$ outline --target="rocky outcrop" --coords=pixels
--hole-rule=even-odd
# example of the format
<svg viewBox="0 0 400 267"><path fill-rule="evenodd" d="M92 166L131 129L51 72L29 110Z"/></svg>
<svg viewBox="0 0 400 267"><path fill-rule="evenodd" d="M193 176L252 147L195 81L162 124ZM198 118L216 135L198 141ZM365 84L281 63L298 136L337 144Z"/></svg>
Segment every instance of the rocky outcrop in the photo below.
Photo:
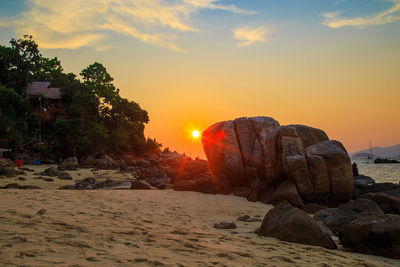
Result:
<svg viewBox="0 0 400 267"><path fill-rule="evenodd" d="M86 168L108 169L119 169L121 165L125 165L124 164L123 160L118 160L114 159L108 155L103 152L96 152L98 153L94 153L81 162L80 166Z"/></svg>
<svg viewBox="0 0 400 267"><path fill-rule="evenodd" d="M361 197L367 199L371 200L378 204L385 214L395 214L400 215L400 188L398 188L398 189L380 192L374 193L370 193L362 195Z"/></svg>
<svg viewBox="0 0 400 267"><path fill-rule="evenodd" d="M366 199L356 199L358 200L353 200L336 208L331 208L318 211L314 215L314 219L322 223L330 229L333 233L337 233L340 228L354 220L361 217L365 217L373 215L381 215L384 213L382 211L376 203L370 200Z"/></svg>
<svg viewBox="0 0 400 267"><path fill-rule="evenodd" d="M398 258L400 259L400 215L392 215L386 214L384 215L378 215L365 217L361 217L344 226L339 232L339 238L344 247L350 248L357 252L383 256L387 257Z"/></svg>
<svg viewBox="0 0 400 267"><path fill-rule="evenodd" d="M254 117L252 118L241 118L215 124L203 132L202 138L204 150L209 162L214 177L213 181L217 181L223 190L219 191L244 193L248 187L247 198L251 201L262 200L267 203L277 203L282 200L286 200L295 205L300 207L305 203L319 203L333 205L351 200L353 189L353 174L350 159L343 145L337 141L329 140L328 136L321 130L303 125L280 126L278 122L268 117Z"/></svg>
<svg viewBox="0 0 400 267"><path fill-rule="evenodd" d="M289 204L284 202L281 202L268 212L264 218L262 223L258 231L258 235L278 238L283 241L323 247L330 249L336 249L337 247L335 243L330 236L330 233L320 224L311 218L308 214L297 208L293 207Z"/></svg>

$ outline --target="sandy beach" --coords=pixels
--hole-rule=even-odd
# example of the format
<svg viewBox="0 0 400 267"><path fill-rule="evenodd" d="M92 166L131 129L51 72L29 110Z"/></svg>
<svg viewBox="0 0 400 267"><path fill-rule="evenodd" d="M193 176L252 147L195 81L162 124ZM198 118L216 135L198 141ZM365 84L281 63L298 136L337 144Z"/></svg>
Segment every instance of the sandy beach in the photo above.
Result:
<svg viewBox="0 0 400 267"><path fill-rule="evenodd" d="M400 260L361 254L329 250L323 248L283 242L273 238L260 237L253 232L261 222L237 222L236 218L241 215L258 216L262 219L272 206L257 202L253 203L239 197L222 195L209 195L193 192L178 192L170 190L106 190L84 191L55 190L61 184L72 184L72 181L45 182L34 178L33 173L29 173L21 183L30 184L35 181L45 189L37 190L2 190L0 205L0 263L5 266L54 266L237 266L400 266ZM229 230L214 229L213 224L221 221L236 221L237 229ZM69 172L76 180L79 176L83 178L92 171L81 169ZM98 171L97 175L107 176L117 172L118 171ZM0 179L3 185L16 178ZM39 171L47 166L36 166L34 171Z"/></svg>

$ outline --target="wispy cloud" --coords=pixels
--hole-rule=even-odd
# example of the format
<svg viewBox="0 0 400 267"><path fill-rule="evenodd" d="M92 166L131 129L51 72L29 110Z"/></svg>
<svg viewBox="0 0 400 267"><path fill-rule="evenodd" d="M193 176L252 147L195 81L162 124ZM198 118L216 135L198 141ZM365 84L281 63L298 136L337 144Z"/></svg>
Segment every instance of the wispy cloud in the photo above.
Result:
<svg viewBox="0 0 400 267"><path fill-rule="evenodd" d="M106 39L110 37L110 33L116 33L132 37L142 42L176 51L184 51L176 43L180 32L195 32L199 30L190 25L190 19L193 14L201 10L220 10L243 14L254 14L254 12L242 9L234 5L222 5L219 0L83 0L56 1L52 0L28 0L28 11L21 12L17 18L2 19L0 26L13 28L18 35L31 34L42 48L55 49L59 48L74 49L85 46L98 47L105 47L104 43Z"/></svg>
<svg viewBox="0 0 400 267"><path fill-rule="evenodd" d="M237 47L246 47L251 45L257 42L267 42L266 36L270 31L270 30L264 27L251 28L249 27L239 27L234 30L233 38L238 40L240 41L237 45Z"/></svg>
<svg viewBox="0 0 400 267"><path fill-rule="evenodd" d="M325 19L322 23L327 26L333 28L338 28L348 26L356 27L360 27L360 28L369 26L374 25L380 25L393 22L400 19L400 0L389 0L394 3L390 8L379 13L373 16L366 17L346 18L339 18L340 12L329 12L321 14Z"/></svg>

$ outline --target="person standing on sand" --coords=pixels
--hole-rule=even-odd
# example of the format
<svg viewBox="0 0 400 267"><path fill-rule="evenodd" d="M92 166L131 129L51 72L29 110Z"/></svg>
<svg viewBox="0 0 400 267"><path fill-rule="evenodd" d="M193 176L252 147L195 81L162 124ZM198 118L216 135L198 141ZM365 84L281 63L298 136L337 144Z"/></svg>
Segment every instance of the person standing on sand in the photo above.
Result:
<svg viewBox="0 0 400 267"><path fill-rule="evenodd" d="M19 171L21 169L22 163L21 159L19 159L17 160L17 164Z"/></svg>

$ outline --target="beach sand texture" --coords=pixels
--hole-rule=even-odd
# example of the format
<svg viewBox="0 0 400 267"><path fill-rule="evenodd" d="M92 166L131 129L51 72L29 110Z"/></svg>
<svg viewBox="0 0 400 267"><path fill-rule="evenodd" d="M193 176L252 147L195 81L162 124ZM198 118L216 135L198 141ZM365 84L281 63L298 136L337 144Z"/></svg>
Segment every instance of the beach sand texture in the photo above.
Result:
<svg viewBox="0 0 400 267"><path fill-rule="evenodd" d="M47 189L37 190L13 190L1 190L0 211L0 264L6 266L20 265L33 266L199 266L400 266L400 261L381 257L329 250L323 248L283 242L273 238L260 237L253 232L261 224L257 222L236 222L238 229L228 230L214 229L213 224L222 220L235 221L238 216L246 214L263 217L272 206L259 203L253 203L239 197L222 195L209 195L193 192L177 192L170 190L116 190L72 191Z"/></svg>

